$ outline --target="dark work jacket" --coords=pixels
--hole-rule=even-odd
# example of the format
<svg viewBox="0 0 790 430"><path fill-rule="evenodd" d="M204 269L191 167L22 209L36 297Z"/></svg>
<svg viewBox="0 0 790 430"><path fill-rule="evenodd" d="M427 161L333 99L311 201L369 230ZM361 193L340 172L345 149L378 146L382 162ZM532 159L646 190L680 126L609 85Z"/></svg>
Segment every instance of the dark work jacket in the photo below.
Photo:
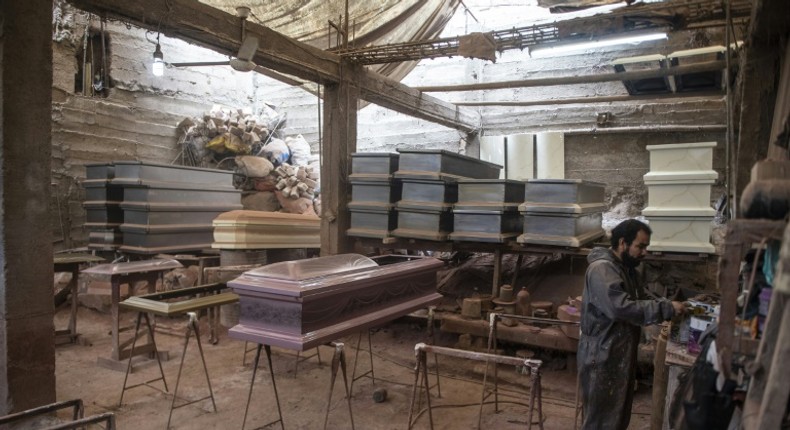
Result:
<svg viewBox="0 0 790 430"><path fill-rule="evenodd" d="M595 248L588 257L589 266L586 272L585 287L583 294L581 318L581 336L578 346L578 369L582 394L584 417L583 429L625 430L629 424L633 397L637 352L642 326L653 324L670 319L674 312L671 302L665 299L654 300L647 297L634 269L627 268L609 248Z"/></svg>

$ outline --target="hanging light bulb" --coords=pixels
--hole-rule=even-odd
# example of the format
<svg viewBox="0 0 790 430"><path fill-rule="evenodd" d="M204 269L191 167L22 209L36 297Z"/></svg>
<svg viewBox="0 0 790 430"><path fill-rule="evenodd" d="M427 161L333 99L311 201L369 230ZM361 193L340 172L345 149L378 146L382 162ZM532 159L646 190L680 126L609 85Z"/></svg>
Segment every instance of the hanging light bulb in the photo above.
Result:
<svg viewBox="0 0 790 430"><path fill-rule="evenodd" d="M159 77L163 76L164 72L164 65L163 54L161 50L160 44L157 42L154 54L153 53L153 58L152 71L153 75Z"/></svg>
<svg viewBox="0 0 790 430"><path fill-rule="evenodd" d="M154 76L161 77L164 73L164 68L165 64L163 58L163 54L161 50L160 43L160 34L162 33L157 32L156 46L155 51L153 54L152 72Z"/></svg>

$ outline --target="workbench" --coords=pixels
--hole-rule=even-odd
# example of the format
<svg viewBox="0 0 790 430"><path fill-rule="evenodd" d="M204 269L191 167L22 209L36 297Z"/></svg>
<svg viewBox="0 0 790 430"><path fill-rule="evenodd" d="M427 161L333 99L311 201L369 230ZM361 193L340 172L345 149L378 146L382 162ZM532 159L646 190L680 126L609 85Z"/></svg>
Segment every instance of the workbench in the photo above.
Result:
<svg viewBox="0 0 790 430"><path fill-rule="evenodd" d="M82 271L82 273L110 279L111 285L111 325L112 349L110 357L99 357L97 362L100 366L119 371L126 371L127 364L122 361L130 357L131 350L126 347L134 340L120 341L120 320L119 309L121 284L129 284L129 296L134 294L134 284L141 281L146 281L148 293L155 293L156 281L162 277L164 273L173 269L183 267L177 260L154 259L142 261L119 263L98 265ZM149 342L135 349L135 355L150 354L155 350L152 341L149 335Z"/></svg>

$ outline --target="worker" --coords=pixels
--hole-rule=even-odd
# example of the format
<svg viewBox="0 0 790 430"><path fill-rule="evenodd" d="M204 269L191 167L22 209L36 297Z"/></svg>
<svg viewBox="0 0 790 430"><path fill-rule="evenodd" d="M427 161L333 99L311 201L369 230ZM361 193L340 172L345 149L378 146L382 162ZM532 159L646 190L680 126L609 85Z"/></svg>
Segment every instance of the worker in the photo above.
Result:
<svg viewBox="0 0 790 430"><path fill-rule="evenodd" d="M611 248L598 247L592 250L588 257L589 266L586 272L581 315L581 335L578 347L578 365L583 411L583 430L626 430L629 424L634 390L638 346L641 335L641 326L654 324L670 319L676 314L682 314L684 310L682 303L663 299L648 298L636 270L645 255L652 231L647 225L637 220L630 219L622 222L611 231Z"/></svg>

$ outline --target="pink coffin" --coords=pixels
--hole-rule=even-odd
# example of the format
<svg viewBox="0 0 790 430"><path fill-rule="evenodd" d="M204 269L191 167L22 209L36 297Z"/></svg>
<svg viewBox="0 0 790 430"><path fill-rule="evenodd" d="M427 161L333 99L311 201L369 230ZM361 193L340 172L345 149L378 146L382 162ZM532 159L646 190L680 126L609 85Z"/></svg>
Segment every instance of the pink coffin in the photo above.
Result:
<svg viewBox="0 0 790 430"><path fill-rule="evenodd" d="M301 351L338 339L344 335L382 324L438 302L441 297L436 290L436 271L444 265L436 258L394 255L369 258L356 254L344 254L332 256L271 264L245 273L228 284L240 298L240 323L229 330L229 337Z"/></svg>

